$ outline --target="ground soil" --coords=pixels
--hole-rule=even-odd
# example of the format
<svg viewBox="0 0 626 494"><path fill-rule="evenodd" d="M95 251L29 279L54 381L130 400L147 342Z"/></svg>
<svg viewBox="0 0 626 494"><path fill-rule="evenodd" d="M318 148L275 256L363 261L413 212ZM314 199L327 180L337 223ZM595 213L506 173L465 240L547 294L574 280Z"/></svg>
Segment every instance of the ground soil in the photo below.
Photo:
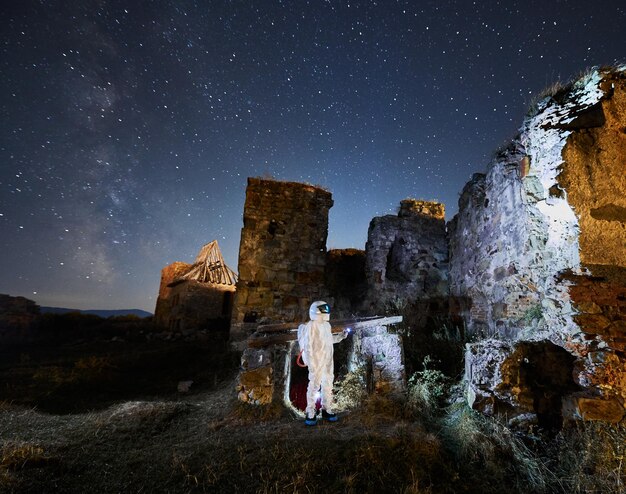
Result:
<svg viewBox="0 0 626 494"><path fill-rule="evenodd" d="M301 419L281 406L257 407L238 403L235 390L240 358L218 339L167 341L136 336L132 338L67 341L60 345L25 345L0 348L0 493L185 493L189 492L244 493L326 493L330 492L413 493L586 492L585 487L606 478L610 489L597 492L619 492L626 476L613 451L619 450L623 434L610 438L605 471L599 471L598 455L581 455L572 442L554 443L560 448L548 459L528 451L510 432L482 419L462 404L436 418L427 410L417 411L405 402L374 395L367 398L360 408L342 414L338 423L320 422L316 427L306 427ZM574 461L589 459L561 473L553 467L555 459L576 450ZM591 430L578 441L588 452L594 449L585 441L599 437L598 430ZM179 381L193 381L188 392L178 392ZM571 472L580 472L584 477L573 477Z"/></svg>

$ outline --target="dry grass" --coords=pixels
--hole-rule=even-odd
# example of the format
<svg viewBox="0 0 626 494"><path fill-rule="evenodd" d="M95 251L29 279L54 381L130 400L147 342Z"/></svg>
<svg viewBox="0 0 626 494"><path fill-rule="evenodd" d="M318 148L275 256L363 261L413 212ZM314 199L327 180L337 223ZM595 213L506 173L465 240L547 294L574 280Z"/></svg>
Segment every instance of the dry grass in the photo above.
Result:
<svg viewBox="0 0 626 494"><path fill-rule="evenodd" d="M622 426L616 426L599 423L577 423L562 431L549 446L549 455L553 460L553 468L564 493L583 493L598 492L610 494L623 494L626 490L626 429Z"/></svg>
<svg viewBox="0 0 626 494"><path fill-rule="evenodd" d="M484 492L500 493L509 490L516 492L554 492L553 488L559 482L539 454L528 447L521 436L516 435L510 430L495 419L486 417L470 409L464 404L457 404L450 409L443 421L442 433L451 452L463 463L466 470L465 476L475 482L487 478L491 480L484 487Z"/></svg>
<svg viewBox="0 0 626 494"><path fill-rule="evenodd" d="M253 407L237 402L235 389L236 359L202 358L204 368L196 371L201 377L208 366L230 364L229 377L216 387L207 384L191 394L179 394L169 391L181 359L163 359L172 355L171 347L165 354L155 353L148 358L171 363L166 372L150 374L161 393L148 398L135 382L135 396L108 404L109 395L101 397L104 403L87 412L80 407L64 414L44 413L6 398L0 404L0 492L110 493L160 492L347 493L430 493L625 492L624 447L626 436L623 428L583 424L541 441L519 437L493 419L486 418L458 404L444 409L439 394L442 374L438 372L429 377L429 365L424 366L408 397L367 396L360 406L341 416L338 423L321 422L315 427L306 427L281 406ZM61 383L69 400L83 397L73 393L99 393L98 385L127 368L124 357L101 359L91 350L82 356L73 354L61 362L52 362L33 353L19 376L32 376L34 367L41 360L46 376L55 365L67 372L80 368L85 370L81 387ZM148 357L132 346L134 363ZM351 386L358 388L360 381L357 375Z"/></svg>

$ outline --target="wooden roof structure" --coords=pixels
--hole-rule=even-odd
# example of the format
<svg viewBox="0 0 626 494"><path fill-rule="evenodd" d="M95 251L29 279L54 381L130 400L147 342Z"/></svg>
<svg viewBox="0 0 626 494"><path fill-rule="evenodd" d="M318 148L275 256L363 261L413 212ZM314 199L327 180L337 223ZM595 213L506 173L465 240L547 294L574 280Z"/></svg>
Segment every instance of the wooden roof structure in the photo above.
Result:
<svg viewBox="0 0 626 494"><path fill-rule="evenodd" d="M225 264L216 239L204 245L197 256L195 262L187 272L168 285L173 286L185 281L193 280L203 283L207 283L227 285L236 285L237 279L237 274Z"/></svg>

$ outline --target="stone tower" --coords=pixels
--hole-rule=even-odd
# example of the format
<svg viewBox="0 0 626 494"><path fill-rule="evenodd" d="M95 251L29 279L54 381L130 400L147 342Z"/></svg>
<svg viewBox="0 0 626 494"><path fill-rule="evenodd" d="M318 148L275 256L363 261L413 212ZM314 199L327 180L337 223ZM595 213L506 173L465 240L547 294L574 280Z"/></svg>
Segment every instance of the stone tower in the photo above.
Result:
<svg viewBox="0 0 626 494"><path fill-rule="evenodd" d="M232 318L231 337L235 342L244 338L250 330L260 323L279 322L296 322L305 320L310 302L324 297L324 274L328 228L328 213L333 204L331 193L319 187L301 183L249 178L246 193L238 266L239 276Z"/></svg>

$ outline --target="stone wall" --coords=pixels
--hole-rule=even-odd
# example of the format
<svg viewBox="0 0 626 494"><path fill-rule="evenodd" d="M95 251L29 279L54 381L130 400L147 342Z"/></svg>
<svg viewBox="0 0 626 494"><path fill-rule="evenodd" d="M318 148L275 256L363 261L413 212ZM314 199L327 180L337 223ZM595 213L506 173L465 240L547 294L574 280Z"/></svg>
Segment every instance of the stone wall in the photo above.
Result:
<svg viewBox="0 0 626 494"><path fill-rule="evenodd" d="M200 329L227 329L231 313L235 287L231 285L220 285L208 283L203 283L193 280L186 280L175 284L169 288L171 308L163 325L171 331L185 333Z"/></svg>
<svg viewBox="0 0 626 494"><path fill-rule="evenodd" d="M179 278L190 269L193 265L183 262L175 262L162 269L161 274L160 286L155 309L154 318L155 324L166 329L170 327L170 314L174 305L174 299L170 285L174 280Z"/></svg>
<svg viewBox="0 0 626 494"><path fill-rule="evenodd" d="M323 285L328 227L328 213L333 204L331 193L323 189L308 184L249 178L245 201L239 256L239 277L232 320L231 337L235 340L241 340L259 323L302 321L306 319L310 302L325 297L326 293Z"/></svg>
<svg viewBox="0 0 626 494"><path fill-rule="evenodd" d="M402 317L370 318L330 322L333 333L340 333L346 328L350 327L350 336L334 345L334 362L336 411L340 411L358 406L367 393L372 393L396 396L406 391L406 379L401 338L396 332L390 331L389 327L402 322ZM243 350L237 388L239 401L256 405L267 405L273 403L281 403L302 417L306 404L306 391L308 383L308 369L297 366L297 357L300 351L295 332L288 329L289 325L285 324L280 328L260 327L257 334L248 340L248 346Z"/></svg>
<svg viewBox="0 0 626 494"><path fill-rule="evenodd" d="M508 362L511 355L524 354L522 358L539 366L528 354L530 342L541 347L556 365L567 365L559 352L565 350L572 358L571 383L561 383L557 401L562 404L565 418L579 417L618 421L623 417L626 388L626 361L620 345L624 336L623 312L624 280L619 274L626 265L626 132L625 75L623 71L593 71L574 84L539 102L535 111L526 118L518 136L510 145L497 153L485 174L477 174L465 187L459 201L459 213L450 223L450 292L460 302L456 307L469 332L480 338L491 338L469 349L466 362L471 402L478 408L493 410L506 402L520 413L540 415L539 405L519 396L532 396L511 385L516 392L504 397L502 383L516 381L512 376L521 370Z"/></svg>
<svg viewBox="0 0 626 494"><path fill-rule="evenodd" d="M0 343L19 341L25 341L29 336L29 332L40 313L40 308L35 302L24 297L18 296L16 297L5 294L0 294Z"/></svg>
<svg viewBox="0 0 626 494"><path fill-rule="evenodd" d="M382 313L386 310L402 308L406 303L415 304L421 301L448 300L448 249L446 233L444 204L408 199L401 202L398 216L389 215L375 218L370 223L366 248L366 276L368 291L363 310L368 314ZM427 314L429 303L426 303L425 310L417 311L421 314ZM412 324L416 321L407 321Z"/></svg>

